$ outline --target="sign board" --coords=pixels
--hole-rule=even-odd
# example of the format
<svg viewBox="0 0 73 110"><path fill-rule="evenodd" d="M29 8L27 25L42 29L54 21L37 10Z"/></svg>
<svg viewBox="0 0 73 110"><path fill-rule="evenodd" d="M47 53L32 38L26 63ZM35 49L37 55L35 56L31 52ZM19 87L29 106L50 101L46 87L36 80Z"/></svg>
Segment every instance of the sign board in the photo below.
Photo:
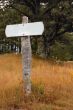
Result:
<svg viewBox="0 0 73 110"><path fill-rule="evenodd" d="M19 24L11 25L7 25L5 31L6 36L8 37L12 37L25 36L29 36L38 35L42 35L42 34L44 30L44 26L43 22L33 22L33 23Z"/></svg>

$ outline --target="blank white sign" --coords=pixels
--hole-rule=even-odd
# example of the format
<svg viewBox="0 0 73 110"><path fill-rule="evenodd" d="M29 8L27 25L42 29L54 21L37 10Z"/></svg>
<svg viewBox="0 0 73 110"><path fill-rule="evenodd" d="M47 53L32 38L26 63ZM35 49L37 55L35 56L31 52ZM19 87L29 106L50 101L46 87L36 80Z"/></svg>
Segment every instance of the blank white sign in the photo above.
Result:
<svg viewBox="0 0 73 110"><path fill-rule="evenodd" d="M7 37L12 37L25 36L39 35L42 35L44 30L44 26L43 22L34 22L32 23L22 24L8 25L6 26L5 33Z"/></svg>

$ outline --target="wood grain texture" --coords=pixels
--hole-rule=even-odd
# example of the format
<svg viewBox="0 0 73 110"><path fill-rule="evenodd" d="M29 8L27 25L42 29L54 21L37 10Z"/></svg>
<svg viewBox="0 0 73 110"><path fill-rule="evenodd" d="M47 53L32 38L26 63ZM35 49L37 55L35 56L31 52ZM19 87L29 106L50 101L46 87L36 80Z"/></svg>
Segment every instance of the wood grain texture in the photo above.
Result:
<svg viewBox="0 0 73 110"><path fill-rule="evenodd" d="M25 36L27 37L22 37L21 40L21 47L22 57L23 71L24 87L25 92L28 96L31 92L31 77L30 72L31 74L31 49L30 36ZM24 16L23 16L22 21L23 25L25 23L28 23L28 17Z"/></svg>

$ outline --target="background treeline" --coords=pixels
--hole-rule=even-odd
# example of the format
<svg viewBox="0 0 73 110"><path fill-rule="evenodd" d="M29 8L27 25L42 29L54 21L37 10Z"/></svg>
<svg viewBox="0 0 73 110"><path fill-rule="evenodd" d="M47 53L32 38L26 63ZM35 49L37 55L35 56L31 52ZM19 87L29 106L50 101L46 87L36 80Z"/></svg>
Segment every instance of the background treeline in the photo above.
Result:
<svg viewBox="0 0 73 110"><path fill-rule="evenodd" d="M36 55L41 55L39 56L44 57L49 58L49 57L62 60L73 60L73 24L73 4L72 0L4 0L0 0L0 7L1 5L0 12L0 53L15 52L19 53L20 51L21 53L21 39L19 38L6 38L5 33L5 28L7 24L12 24L21 23L22 21L22 16L25 15L29 17L29 22L42 21L43 21L45 26L45 30L42 36L36 36L38 37L32 36L31 39L32 53Z"/></svg>

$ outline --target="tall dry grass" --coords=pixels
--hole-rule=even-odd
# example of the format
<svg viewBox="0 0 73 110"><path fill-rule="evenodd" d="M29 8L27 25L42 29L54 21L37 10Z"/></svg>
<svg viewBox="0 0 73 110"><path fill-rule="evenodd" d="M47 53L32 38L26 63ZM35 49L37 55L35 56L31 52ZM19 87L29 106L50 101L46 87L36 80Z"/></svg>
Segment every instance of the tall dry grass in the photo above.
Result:
<svg viewBox="0 0 73 110"><path fill-rule="evenodd" d="M25 96L23 88L22 69L22 62L21 55L11 54L6 54L4 55L0 55L0 110L13 110L21 108L21 109L28 110L72 110L73 108L73 63L71 62L56 62L48 60L42 59L35 57L33 57L32 62L31 80L32 82L32 94L28 97Z"/></svg>

